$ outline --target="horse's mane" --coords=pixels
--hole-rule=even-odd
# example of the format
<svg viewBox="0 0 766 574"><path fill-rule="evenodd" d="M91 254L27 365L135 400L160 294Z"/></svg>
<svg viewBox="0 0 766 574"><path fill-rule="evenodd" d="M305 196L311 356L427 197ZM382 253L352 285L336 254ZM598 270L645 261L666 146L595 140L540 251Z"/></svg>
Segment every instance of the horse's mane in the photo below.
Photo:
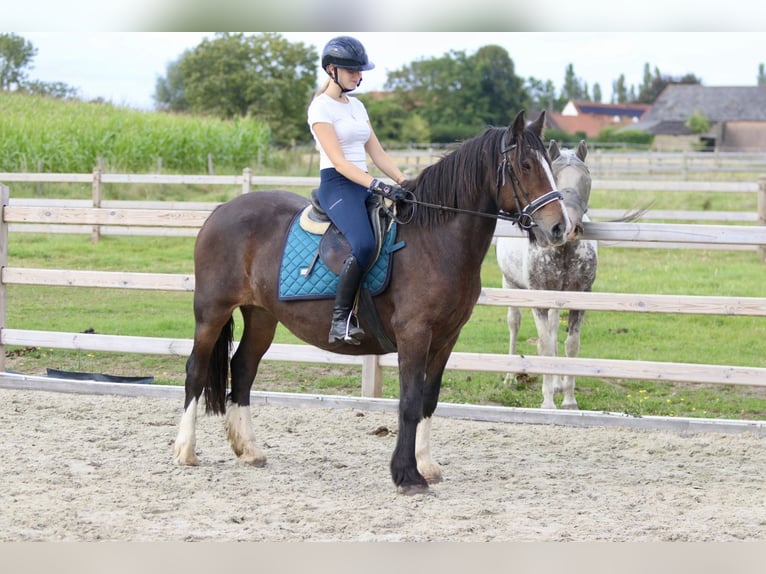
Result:
<svg viewBox="0 0 766 574"><path fill-rule="evenodd" d="M489 189L491 201L495 201L494 191L497 185L497 170L502 160L500 156L504 132L509 131L507 127L489 127L481 134L464 141L455 149L441 157L437 162L425 168L408 186L415 196L417 201L455 209L476 210L483 202L482 194L486 194ZM455 217L455 212L419 205L413 211L411 222L428 227L434 227L445 223ZM515 162L522 161L530 150L536 150L546 155L545 147L539 137L529 129L524 129L522 142L507 142L517 144L512 151Z"/></svg>

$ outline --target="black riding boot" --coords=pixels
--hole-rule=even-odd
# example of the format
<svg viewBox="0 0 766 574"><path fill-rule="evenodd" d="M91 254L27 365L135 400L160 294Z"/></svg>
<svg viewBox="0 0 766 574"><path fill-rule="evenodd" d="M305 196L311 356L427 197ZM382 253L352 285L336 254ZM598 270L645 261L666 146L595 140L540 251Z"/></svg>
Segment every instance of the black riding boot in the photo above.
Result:
<svg viewBox="0 0 766 574"><path fill-rule="evenodd" d="M358 345L365 332L359 327L353 314L352 309L357 291L361 282L363 272L354 256L350 255L344 262L339 278L331 326L328 341L332 343L339 341L343 341L349 344Z"/></svg>

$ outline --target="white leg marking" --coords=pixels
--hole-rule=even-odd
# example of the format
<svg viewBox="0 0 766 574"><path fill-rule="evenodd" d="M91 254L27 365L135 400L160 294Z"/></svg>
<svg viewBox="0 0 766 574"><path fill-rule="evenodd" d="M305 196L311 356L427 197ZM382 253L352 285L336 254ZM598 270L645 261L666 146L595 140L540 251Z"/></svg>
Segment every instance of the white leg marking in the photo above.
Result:
<svg viewBox="0 0 766 574"><path fill-rule="evenodd" d="M181 465L197 465L199 462L195 452L196 444L196 437L197 399L193 399L184 412L180 422L179 431L175 442L174 451L174 460Z"/></svg>
<svg viewBox="0 0 766 574"><path fill-rule="evenodd" d="M225 427L232 449L241 461L252 466L264 466L266 462L265 454L257 447L256 442L255 434L252 423L251 411L249 406L239 406L229 401L225 418Z"/></svg>
<svg viewBox="0 0 766 574"><path fill-rule="evenodd" d="M442 473L438 464L432 460L430 445L430 439L432 418L428 417L421 420L417 427L415 452L418 470L430 484L436 483L442 481Z"/></svg>

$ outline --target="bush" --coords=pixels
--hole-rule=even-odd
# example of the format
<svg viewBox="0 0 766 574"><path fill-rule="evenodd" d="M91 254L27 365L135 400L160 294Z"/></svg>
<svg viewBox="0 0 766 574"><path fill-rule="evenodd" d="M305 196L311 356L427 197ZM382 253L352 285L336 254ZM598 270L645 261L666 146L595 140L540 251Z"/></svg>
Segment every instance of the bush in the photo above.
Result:
<svg viewBox="0 0 766 574"><path fill-rule="evenodd" d="M641 146L650 146L654 138L653 134L639 130L620 129L615 127L609 127L601 130L596 141L603 143L623 143Z"/></svg>

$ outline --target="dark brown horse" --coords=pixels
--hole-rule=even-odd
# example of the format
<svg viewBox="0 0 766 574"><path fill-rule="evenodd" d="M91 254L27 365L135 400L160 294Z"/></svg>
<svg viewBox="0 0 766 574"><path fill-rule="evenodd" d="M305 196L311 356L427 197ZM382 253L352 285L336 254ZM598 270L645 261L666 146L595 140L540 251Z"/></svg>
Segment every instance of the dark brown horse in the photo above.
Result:
<svg viewBox="0 0 766 574"><path fill-rule="evenodd" d="M399 224L397 241L407 245L394 254L390 282L386 290L373 299L386 335L397 346L400 384L398 440L389 466L393 481L402 492L418 492L441 479L441 470L430 456L430 422L438 400L443 371L464 324L468 321L481 290L480 268L491 243L498 215L510 218L529 230L534 225L539 243L563 244L572 226L554 183L549 156L541 141L544 113L526 127L523 110L508 128L491 128L464 143L404 184L413 197L401 210L406 224ZM310 345L335 352L356 355L385 353L379 342L368 335L358 346L327 343L333 300L280 301L278 295L279 268L286 234L294 216L309 203L304 197L285 191L259 191L239 196L215 209L200 231L195 245L194 345L187 363L186 398L173 456L179 464L197 465L195 449L197 405L204 390L207 412L225 415L225 425L232 448L241 461L257 466L265 465L265 456L256 444L249 405L251 388L261 359L271 345L278 322ZM231 359L230 393L226 395L234 310L239 308L245 325L239 346Z"/></svg>

